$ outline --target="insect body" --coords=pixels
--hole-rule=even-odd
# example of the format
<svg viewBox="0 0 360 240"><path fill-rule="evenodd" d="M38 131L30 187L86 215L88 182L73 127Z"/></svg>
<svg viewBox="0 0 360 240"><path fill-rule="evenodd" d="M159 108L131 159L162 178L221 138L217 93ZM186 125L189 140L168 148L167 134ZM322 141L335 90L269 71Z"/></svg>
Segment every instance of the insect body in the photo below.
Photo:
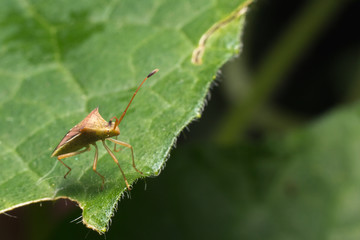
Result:
<svg viewBox="0 0 360 240"><path fill-rule="evenodd" d="M133 95L126 108L120 117L121 118L114 117L107 121L103 119L98 110L98 108L96 108L86 117L68 132L55 149L51 156L56 157L63 165L69 169L64 176L65 179L72 169L61 160L70 157L89 151L92 144L95 148L95 153L93 165L93 171L102 178L102 190L104 186L105 178L100 173L96 171L96 167L98 158L98 149L96 143L97 141L101 140L103 145L109 154L119 167L127 187L130 191L130 187L123 171L119 163L114 154L106 144L104 140L109 140L115 144L114 151L116 151L116 144L125 147L130 148L132 156L132 164L135 170L141 174L143 173L137 169L135 163L133 149L130 144L111 138L112 137L116 137L121 133L118 126L124 117L132 101L140 88L147 79L156 73L159 69L155 69L143 80Z"/></svg>

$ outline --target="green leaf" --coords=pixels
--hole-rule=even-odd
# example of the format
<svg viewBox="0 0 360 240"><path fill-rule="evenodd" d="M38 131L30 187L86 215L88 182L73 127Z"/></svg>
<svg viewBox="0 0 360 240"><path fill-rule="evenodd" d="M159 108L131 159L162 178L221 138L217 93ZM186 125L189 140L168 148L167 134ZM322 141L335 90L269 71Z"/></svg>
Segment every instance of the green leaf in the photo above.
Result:
<svg viewBox="0 0 360 240"><path fill-rule="evenodd" d="M39 201L67 198L77 201L83 212L83 221L89 227L99 232L105 232L119 200L125 191L125 184L116 165L101 146L97 170L106 177L105 189L101 191L101 179L92 171L93 151L63 160L73 169L67 179L62 178L68 170L54 158L50 158L52 151L69 129L79 122L93 109L98 106L103 117L107 119L121 114L137 86L146 75L156 67L161 71L147 81L138 94L120 126L121 132L120 139L131 144L134 148L137 167L147 176L158 175L179 132L193 119L200 116L209 87L220 66L239 51L239 36L242 30L243 16L233 17L251 1L144 1L72 1L66 0L53 2L20 0L16 1L4 0L0 4L0 128L0 213L16 207ZM117 156L130 184L143 177L132 168L130 150L124 149ZM191 63L192 52L197 48L199 40L205 34L207 38L201 65ZM206 33L213 26L219 27L214 32Z"/></svg>

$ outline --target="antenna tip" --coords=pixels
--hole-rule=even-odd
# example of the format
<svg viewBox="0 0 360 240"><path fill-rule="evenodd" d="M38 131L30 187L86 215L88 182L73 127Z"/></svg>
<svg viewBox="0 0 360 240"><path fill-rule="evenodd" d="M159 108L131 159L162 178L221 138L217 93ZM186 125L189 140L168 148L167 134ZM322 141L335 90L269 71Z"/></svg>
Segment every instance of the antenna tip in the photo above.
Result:
<svg viewBox="0 0 360 240"><path fill-rule="evenodd" d="M153 75L159 71L159 69L157 69L153 70L150 74L148 74L147 78L151 77Z"/></svg>

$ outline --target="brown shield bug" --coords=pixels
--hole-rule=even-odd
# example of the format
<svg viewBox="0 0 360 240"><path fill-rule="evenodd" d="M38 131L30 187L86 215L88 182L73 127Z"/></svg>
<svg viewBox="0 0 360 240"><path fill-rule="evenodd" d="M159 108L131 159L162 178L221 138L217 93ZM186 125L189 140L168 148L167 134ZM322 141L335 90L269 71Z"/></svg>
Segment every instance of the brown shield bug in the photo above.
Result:
<svg viewBox="0 0 360 240"><path fill-rule="evenodd" d="M51 157L56 157L63 165L69 169L64 176L65 179L72 169L61 160L63 159L83 153L90 150L90 145L95 146L95 153L93 165L93 171L102 178L102 189L104 188L105 177L96 171L96 167L98 159L98 150L96 142L101 140L103 145L109 154L118 166L124 179L126 185L129 190L131 190L126 177L119 163L114 154L106 144L104 140L109 140L115 144L114 151L116 151L116 144L131 149L132 163L133 167L138 173L142 174L142 172L136 168L133 149L131 145L125 142L120 141L111 137L116 137L121 133L118 126L124 117L137 92L147 79L159 71L158 69L155 69L143 80L133 95L126 108L120 117L121 118L114 117L107 121L99 114L98 108L95 109L79 123L70 130L60 142L53 152Z"/></svg>

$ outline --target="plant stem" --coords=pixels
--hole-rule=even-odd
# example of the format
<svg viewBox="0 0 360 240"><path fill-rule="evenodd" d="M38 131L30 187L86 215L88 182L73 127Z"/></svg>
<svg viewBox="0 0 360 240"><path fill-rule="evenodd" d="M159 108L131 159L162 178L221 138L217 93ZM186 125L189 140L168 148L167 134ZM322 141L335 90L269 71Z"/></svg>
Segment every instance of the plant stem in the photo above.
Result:
<svg viewBox="0 0 360 240"><path fill-rule="evenodd" d="M234 144L239 140L254 114L265 102L279 83L312 45L331 22L335 15L341 11L343 7L349 2L345 0L328 0L326 1L316 0L307 2L307 4L294 20L287 28L265 57L260 65L259 69L253 78L253 87L248 97L244 100L241 98L225 117L216 135L214 140L221 145L230 145Z"/></svg>

